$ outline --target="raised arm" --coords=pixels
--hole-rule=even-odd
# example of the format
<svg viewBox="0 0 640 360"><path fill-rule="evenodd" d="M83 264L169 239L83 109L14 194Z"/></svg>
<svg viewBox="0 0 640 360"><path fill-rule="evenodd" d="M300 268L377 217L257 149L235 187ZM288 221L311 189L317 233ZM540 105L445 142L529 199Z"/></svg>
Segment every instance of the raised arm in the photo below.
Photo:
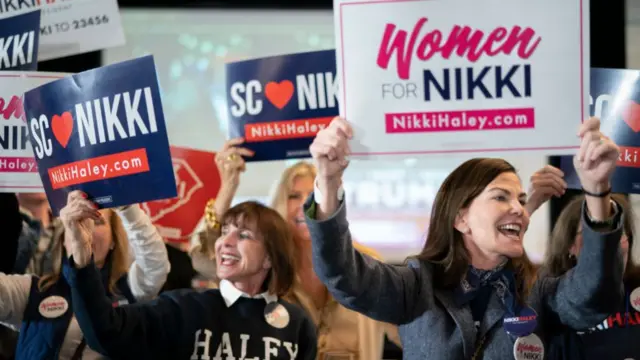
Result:
<svg viewBox="0 0 640 360"><path fill-rule="evenodd" d="M541 279L547 307L556 314L561 323L579 331L594 325L616 310L624 298L622 281L623 267L619 249L624 215L620 206L612 202L610 179L619 156L619 149L612 141L600 132L600 122L596 117L583 122L578 134L582 138L581 147L574 159L574 165L585 194L585 204L582 210L583 242L576 266L559 278L551 279Z"/></svg>
<svg viewBox="0 0 640 360"><path fill-rule="evenodd" d="M419 289L419 282L417 270L409 267L397 267L383 263L354 250L343 198L342 175L348 164L346 157L349 152L348 140L352 135L352 130L349 124L341 118L335 118L328 127L319 132L309 150L317 163L318 173L316 180L316 188L305 204L305 216L312 240L313 264L316 274L338 301L346 307L380 321L398 324L406 322L413 313Z"/></svg>
<svg viewBox="0 0 640 360"><path fill-rule="evenodd" d="M616 205L618 213L613 218L613 224L610 229L594 228L594 224L588 219L586 205L583 209L582 232L583 243L578 257L576 266L560 277L556 278L542 278L539 285L546 295L544 299L547 306L556 316L562 324L576 330L582 330L593 326L598 323L617 310L624 299L624 293L622 283L623 266L619 252L619 246L622 233L622 218L621 207Z"/></svg>
<svg viewBox="0 0 640 360"><path fill-rule="evenodd" d="M72 302L73 310L88 346L106 356L116 359L145 359L168 358L176 346L179 336L177 336L182 325L180 318L181 313L178 304L168 297L162 296L149 302L117 307L113 307L101 283L101 277L99 272L92 261L80 269L71 258L64 263L63 272L65 277L72 290Z"/></svg>
<svg viewBox="0 0 640 360"><path fill-rule="evenodd" d="M243 157L249 157L253 156L253 152L246 148L239 146L244 143L244 138L235 138L225 142L222 149L216 155L215 161L221 180L221 186L216 198L209 201L205 208L204 224L196 236L196 243L189 253L192 259L192 264L195 270L201 275L211 280L216 280L216 273L215 262L211 261L214 255L214 242L220 235L220 225L218 221L222 216L230 207L239 186L241 174L246 170L246 163Z"/></svg>
<svg viewBox="0 0 640 360"><path fill-rule="evenodd" d="M175 303L164 296L150 303L143 303L120 307L113 307L102 284L101 276L92 259L92 240L95 221L103 216L95 208L93 203L86 199L86 195L79 191L71 191L68 196L67 204L59 213L65 228L64 243L69 260L63 260L63 273L72 291L72 306L87 343L93 349L112 358L167 358L177 338L171 331L179 331L181 323L180 319L182 314Z"/></svg>
<svg viewBox="0 0 640 360"><path fill-rule="evenodd" d="M130 243L134 256L134 261L129 270L128 275L129 284L133 294L138 300L145 300L150 299L156 296L165 283L170 269L170 265L166 247L162 238L157 229L152 223L148 216L142 210L137 204L116 210L122 222Z"/></svg>

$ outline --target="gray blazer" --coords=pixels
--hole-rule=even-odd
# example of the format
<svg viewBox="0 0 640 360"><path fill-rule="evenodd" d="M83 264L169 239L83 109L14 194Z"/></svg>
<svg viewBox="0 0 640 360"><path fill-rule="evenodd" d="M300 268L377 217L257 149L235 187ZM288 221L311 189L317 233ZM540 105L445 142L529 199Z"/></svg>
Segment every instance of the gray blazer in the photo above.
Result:
<svg viewBox="0 0 640 360"><path fill-rule="evenodd" d="M344 202L335 214L327 221L315 221L311 207L313 203L313 193L305 203L305 214L313 245L313 260L314 270L333 296L344 306L377 320L398 325L405 359L426 360L470 360L475 350L476 340L487 335L480 358L496 360L513 359L514 339L503 330L502 321L505 311L497 295L492 296L480 327L476 330L469 305L457 307L451 290L433 288L431 263L411 260L406 267L386 264L354 251ZM623 299L622 282L622 266L618 252L623 223L620 214L614 232L602 233L589 228L583 218L583 246L577 266L561 277L538 279L527 302L538 313L538 324L535 332L545 344L545 359L548 352L548 343L551 336L565 327L584 329L599 323L615 310Z"/></svg>

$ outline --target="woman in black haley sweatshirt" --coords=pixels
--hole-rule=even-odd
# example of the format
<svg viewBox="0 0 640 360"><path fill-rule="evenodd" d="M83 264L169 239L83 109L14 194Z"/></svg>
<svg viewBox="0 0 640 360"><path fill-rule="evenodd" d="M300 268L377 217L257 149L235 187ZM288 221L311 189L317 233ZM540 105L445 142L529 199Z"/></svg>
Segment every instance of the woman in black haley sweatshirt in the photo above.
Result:
<svg viewBox="0 0 640 360"><path fill-rule="evenodd" d="M92 204L73 191L69 197L68 209L60 215L73 228L66 232L65 245L70 258L64 270L65 276L72 289L73 300L72 305L88 345L110 358L119 359L207 359L218 358L254 360L315 359L317 349L315 327L303 310L280 299L291 288L295 273L291 236L286 223L275 211L255 202L244 202L229 209L220 221L222 227L221 236L216 242L216 261L218 277L222 279L219 289L205 291L181 290L164 293L151 302L113 308L100 285L100 275L93 263L91 251Z"/></svg>

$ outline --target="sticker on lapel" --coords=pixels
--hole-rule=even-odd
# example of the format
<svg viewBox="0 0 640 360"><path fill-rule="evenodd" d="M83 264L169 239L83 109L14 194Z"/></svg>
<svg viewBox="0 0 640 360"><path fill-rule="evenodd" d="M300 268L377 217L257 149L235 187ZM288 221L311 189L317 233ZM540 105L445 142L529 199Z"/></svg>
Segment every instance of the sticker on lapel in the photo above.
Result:
<svg viewBox="0 0 640 360"><path fill-rule="evenodd" d="M520 337L516 340L513 348L514 354L514 358L517 360L542 360L544 357L544 346L540 338L535 334L531 334L524 337Z"/></svg>
<svg viewBox="0 0 640 360"><path fill-rule="evenodd" d="M630 299L629 299L632 306L636 311L640 311L640 287L638 287L633 290L630 295Z"/></svg>
<svg viewBox="0 0 640 360"><path fill-rule="evenodd" d="M535 330L537 323L537 314L532 308L528 307L524 307L520 312L518 316L508 317L503 318L503 324L505 331L512 335L522 337L526 336L530 334Z"/></svg>
<svg viewBox="0 0 640 360"><path fill-rule="evenodd" d="M57 318L61 316L68 310L69 306L67 300L62 297L58 296L49 296L43 300L38 307L40 314L44 317L52 319Z"/></svg>
<svg viewBox="0 0 640 360"><path fill-rule="evenodd" d="M266 304L264 313L266 322L272 326L279 329L285 328L289 323L290 317L288 312L284 306L275 301Z"/></svg>

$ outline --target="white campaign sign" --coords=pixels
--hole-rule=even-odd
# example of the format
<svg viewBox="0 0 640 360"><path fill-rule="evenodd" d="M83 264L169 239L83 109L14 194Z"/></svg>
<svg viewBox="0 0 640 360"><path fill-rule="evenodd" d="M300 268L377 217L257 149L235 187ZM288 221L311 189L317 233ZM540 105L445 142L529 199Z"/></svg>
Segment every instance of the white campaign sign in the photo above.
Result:
<svg viewBox="0 0 640 360"><path fill-rule="evenodd" d="M574 153L580 143L576 135L580 122L589 115L589 1L525 0L396 0L382 1L334 0L334 11L337 40L337 61L341 90L340 114L354 126L355 136L350 148L354 157L459 153L492 155L526 151L557 155Z"/></svg>
<svg viewBox="0 0 640 360"><path fill-rule="evenodd" d="M41 180L37 169L32 147L29 141L28 130L23 108L22 97L24 92L44 84L66 76L66 74L60 73L1 71L0 76L0 192L43 192Z"/></svg>
<svg viewBox="0 0 640 360"><path fill-rule="evenodd" d="M39 9L41 9L40 41L38 59L42 61L104 49L125 44L125 38L120 16L117 0L1 0L0 5L0 19Z"/></svg>

